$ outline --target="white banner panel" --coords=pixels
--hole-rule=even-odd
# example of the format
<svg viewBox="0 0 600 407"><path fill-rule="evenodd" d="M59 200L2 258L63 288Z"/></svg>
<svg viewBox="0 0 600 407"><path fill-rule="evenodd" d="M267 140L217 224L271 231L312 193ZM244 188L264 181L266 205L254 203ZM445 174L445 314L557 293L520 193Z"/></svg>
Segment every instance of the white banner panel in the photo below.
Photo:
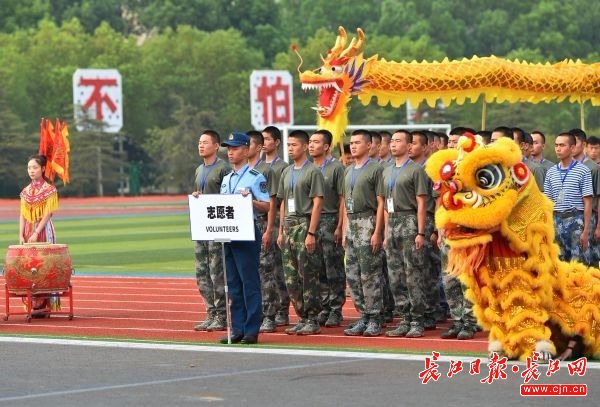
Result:
<svg viewBox="0 0 600 407"><path fill-rule="evenodd" d="M188 196L189 202L191 233L192 240L199 241L229 240L234 241L250 241L255 240L254 220L251 194L245 197L240 194L201 194L196 199L193 195Z"/></svg>

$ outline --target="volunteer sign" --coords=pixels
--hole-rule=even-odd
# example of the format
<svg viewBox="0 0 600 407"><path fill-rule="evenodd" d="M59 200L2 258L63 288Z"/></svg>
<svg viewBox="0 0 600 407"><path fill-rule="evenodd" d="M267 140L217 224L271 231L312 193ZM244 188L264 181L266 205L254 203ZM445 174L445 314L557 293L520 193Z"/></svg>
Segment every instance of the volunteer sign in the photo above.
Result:
<svg viewBox="0 0 600 407"><path fill-rule="evenodd" d="M251 194L245 197L240 194L233 194L229 195L221 194L207 194L196 197L189 195L189 202L191 233L192 240L199 241L224 241L228 240L235 241L255 241L253 208Z"/></svg>

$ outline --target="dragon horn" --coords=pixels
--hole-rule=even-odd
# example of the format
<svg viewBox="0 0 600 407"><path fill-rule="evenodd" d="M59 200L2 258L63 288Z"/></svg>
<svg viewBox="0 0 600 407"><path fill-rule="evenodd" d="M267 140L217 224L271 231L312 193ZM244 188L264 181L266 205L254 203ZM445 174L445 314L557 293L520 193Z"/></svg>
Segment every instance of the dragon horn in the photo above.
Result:
<svg viewBox="0 0 600 407"><path fill-rule="evenodd" d="M342 52L340 56L349 58L355 56L362 47L364 43L365 35L362 29L358 27L357 31L358 41L354 37L348 47Z"/></svg>
<svg viewBox="0 0 600 407"><path fill-rule="evenodd" d="M347 35L345 29L341 26L339 26L339 33L337 37L336 42L334 46L331 50L330 55L334 57L338 56L343 50L346 44L347 40Z"/></svg>

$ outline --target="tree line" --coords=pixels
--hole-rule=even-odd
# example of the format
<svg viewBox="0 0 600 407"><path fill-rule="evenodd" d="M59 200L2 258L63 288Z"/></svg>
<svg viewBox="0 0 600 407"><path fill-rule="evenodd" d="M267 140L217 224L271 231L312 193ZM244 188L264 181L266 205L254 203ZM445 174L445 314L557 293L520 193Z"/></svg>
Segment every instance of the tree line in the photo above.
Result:
<svg viewBox="0 0 600 407"><path fill-rule="evenodd" d="M201 129L213 128L224 134L234 129L250 129L249 76L254 69L285 69L295 73L299 61L289 47L295 43L305 60L304 68L317 68L322 54L333 45L340 24L352 32L360 25L366 32L365 56L376 54L389 60L436 60L491 54L537 62L579 58L587 62L598 62L600 8L591 0L492 1L488 0L376 0L371 2L300 0L120 0L4 0L0 13L0 196L15 196L26 182L25 159L37 149L39 119L60 117L72 123L72 74L78 68L117 68L123 77L124 111L124 153L117 152L115 135L78 131L71 125L73 182L62 190L64 194L96 195L100 164L106 193L116 193L123 171L135 170L145 191L185 190L198 160L195 144ZM504 124L541 129L550 134L579 125L579 105L567 103L533 104L495 104L487 107L487 127ZM480 127L481 105L476 103L432 109L421 106L423 121ZM353 124L406 123L405 108L364 106L353 100L349 117ZM315 93L302 93L296 77L294 101L296 124L315 124ZM600 128L600 112L588 105L585 110L587 130Z"/></svg>

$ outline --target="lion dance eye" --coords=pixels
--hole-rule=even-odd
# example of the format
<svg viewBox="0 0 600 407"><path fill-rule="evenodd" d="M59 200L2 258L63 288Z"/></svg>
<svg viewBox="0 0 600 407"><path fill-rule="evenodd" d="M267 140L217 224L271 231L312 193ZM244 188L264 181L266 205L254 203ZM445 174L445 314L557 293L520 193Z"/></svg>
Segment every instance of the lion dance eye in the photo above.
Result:
<svg viewBox="0 0 600 407"><path fill-rule="evenodd" d="M497 187L501 184L504 179L505 175L503 170L501 166L497 164L489 164L477 170L475 175L477 184L481 189L489 190Z"/></svg>

